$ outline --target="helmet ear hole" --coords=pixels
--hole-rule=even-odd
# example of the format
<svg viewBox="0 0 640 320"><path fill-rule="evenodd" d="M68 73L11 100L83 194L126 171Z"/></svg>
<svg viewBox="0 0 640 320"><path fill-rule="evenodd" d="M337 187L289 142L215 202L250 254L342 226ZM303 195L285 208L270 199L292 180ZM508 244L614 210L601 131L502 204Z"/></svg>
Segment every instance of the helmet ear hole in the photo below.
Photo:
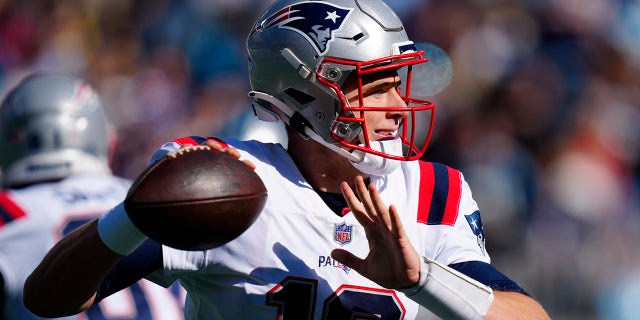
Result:
<svg viewBox="0 0 640 320"><path fill-rule="evenodd" d="M364 37L365 35L365 34L361 32L357 34L352 38L353 41L357 41Z"/></svg>
<svg viewBox="0 0 640 320"><path fill-rule="evenodd" d="M312 96L306 93L293 88L287 88L287 89L283 91L292 99L298 103L300 105L305 105L310 103L316 100L315 97Z"/></svg>

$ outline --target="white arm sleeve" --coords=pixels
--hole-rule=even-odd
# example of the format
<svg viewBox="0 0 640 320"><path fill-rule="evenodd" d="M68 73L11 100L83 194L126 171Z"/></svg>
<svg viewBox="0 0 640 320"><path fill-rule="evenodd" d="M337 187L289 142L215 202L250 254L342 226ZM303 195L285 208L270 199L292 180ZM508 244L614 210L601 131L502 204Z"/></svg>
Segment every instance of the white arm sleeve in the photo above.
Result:
<svg viewBox="0 0 640 320"><path fill-rule="evenodd" d="M406 294L405 295L419 304L425 307L435 314L444 319L484 319L493 301L494 297L492 289L481 283L453 269L443 265L426 257L421 260L420 278L417 285L410 287L397 290Z"/></svg>

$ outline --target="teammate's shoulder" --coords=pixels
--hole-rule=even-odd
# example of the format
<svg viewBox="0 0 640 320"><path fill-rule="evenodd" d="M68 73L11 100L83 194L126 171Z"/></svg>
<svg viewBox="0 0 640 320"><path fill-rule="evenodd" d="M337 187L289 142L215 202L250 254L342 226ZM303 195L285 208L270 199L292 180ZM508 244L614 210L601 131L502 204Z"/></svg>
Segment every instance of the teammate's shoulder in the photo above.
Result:
<svg viewBox="0 0 640 320"><path fill-rule="evenodd" d="M21 208L19 204L13 199L13 190L5 189L0 191L0 229L12 223L27 217L27 212Z"/></svg>

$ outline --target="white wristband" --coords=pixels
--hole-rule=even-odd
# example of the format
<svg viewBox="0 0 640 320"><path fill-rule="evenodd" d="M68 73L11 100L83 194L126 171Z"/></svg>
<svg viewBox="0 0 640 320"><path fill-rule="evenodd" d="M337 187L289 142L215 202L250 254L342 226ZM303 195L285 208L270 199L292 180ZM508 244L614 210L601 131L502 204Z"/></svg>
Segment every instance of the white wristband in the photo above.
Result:
<svg viewBox="0 0 640 320"><path fill-rule="evenodd" d="M449 267L425 257L421 260L420 277L419 282L415 286L399 289L398 290L414 301L428 309L435 314L444 319L483 319L486 315L491 304L494 298L493 291L487 286Z"/></svg>
<svg viewBox="0 0 640 320"><path fill-rule="evenodd" d="M141 243L147 239L147 236L142 233L133 223L128 216L123 202L106 212L99 218L98 227L99 236L108 248L121 255L127 255L133 252Z"/></svg>

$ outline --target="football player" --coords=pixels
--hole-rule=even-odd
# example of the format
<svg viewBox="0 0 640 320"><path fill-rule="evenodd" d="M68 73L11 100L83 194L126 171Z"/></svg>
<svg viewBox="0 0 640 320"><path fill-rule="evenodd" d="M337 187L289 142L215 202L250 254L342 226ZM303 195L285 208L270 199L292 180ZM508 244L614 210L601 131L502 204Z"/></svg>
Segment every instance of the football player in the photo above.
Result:
<svg viewBox="0 0 640 320"><path fill-rule="evenodd" d="M97 95L89 84L80 79L64 75L42 73L28 76L7 95L0 107L0 166L3 172L0 194L0 280L0 298L0 319L39 319L25 308L22 302L22 292L24 281L50 248L67 233L93 219L122 200L131 185L130 181L113 175L109 166L109 156L115 141ZM183 315L181 302L173 293L145 280L136 283L99 304L93 305L77 319L181 319Z"/></svg>
<svg viewBox="0 0 640 320"><path fill-rule="evenodd" d="M188 319L471 319L548 319L546 312L523 288L492 266L485 245L480 213L461 172L441 164L421 161L433 123L434 104L420 96L425 84L415 79L429 79L429 55L410 40L396 14L382 0L277 0L262 14L249 33L247 43L253 107L260 120L284 122L288 134L287 149L278 144L226 139L219 141L197 137L180 138L165 144L153 155L152 161L188 145L204 145L252 163L270 193L261 215L247 231L227 244L206 251L182 251L148 241L130 221L123 205L118 205L61 241L31 275L25 288L25 301L33 311L50 317L77 312L143 276L166 287L178 280L188 291L185 310Z"/></svg>

